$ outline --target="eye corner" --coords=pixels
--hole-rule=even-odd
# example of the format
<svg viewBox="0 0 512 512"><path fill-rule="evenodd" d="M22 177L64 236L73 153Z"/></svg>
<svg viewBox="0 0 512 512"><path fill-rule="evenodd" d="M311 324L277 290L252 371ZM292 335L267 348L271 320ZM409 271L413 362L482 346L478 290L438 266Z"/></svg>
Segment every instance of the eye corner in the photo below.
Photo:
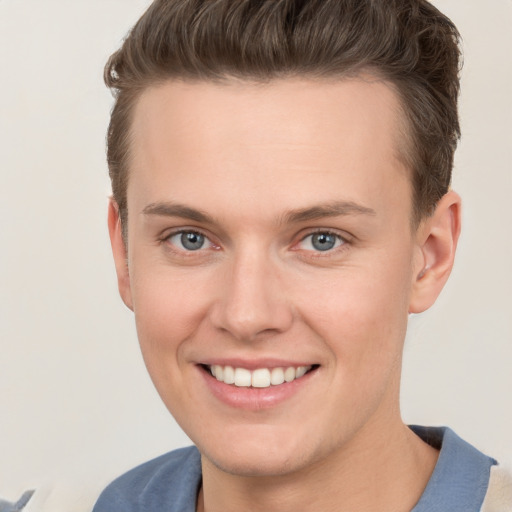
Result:
<svg viewBox="0 0 512 512"><path fill-rule="evenodd" d="M216 249L220 246L213 242L210 236L195 228L179 228L164 233L160 238L160 243L165 245L168 249L172 249L173 252L189 256L203 252L208 249Z"/></svg>
<svg viewBox="0 0 512 512"><path fill-rule="evenodd" d="M307 233L303 236L300 239L294 246L294 250L302 250L320 254L325 253L331 253L337 249L348 244L349 242L348 238L340 233L329 229L318 229L314 231Z"/></svg>

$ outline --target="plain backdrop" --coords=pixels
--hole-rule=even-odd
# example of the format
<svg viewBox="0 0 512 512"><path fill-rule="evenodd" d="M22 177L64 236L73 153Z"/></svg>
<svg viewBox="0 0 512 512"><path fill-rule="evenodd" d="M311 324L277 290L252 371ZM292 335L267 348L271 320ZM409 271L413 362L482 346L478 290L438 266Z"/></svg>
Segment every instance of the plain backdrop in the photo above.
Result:
<svg viewBox="0 0 512 512"><path fill-rule="evenodd" d="M27 488L45 489L52 512L89 511L100 489L115 476L141 462L189 442L160 401L149 380L139 352L132 315L119 300L106 227L107 198L110 192L103 144L112 100L101 79L104 62L149 3L145 0L0 0L0 496L14 500ZM463 230L457 261L450 282L433 310L412 319L405 352L402 405L405 422L432 425L449 425L477 447L507 463L512 463L512 370L512 169L512 106L510 85L512 81L512 0L438 0L434 3L454 20L463 35L465 59L462 83L461 114L463 137L456 158L453 187L464 197Z"/></svg>

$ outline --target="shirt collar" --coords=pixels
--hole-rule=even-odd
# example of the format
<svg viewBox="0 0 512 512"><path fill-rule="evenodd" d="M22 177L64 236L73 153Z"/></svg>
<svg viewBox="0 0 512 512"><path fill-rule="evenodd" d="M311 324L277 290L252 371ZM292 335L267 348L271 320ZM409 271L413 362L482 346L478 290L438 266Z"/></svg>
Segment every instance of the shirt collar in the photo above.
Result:
<svg viewBox="0 0 512 512"><path fill-rule="evenodd" d="M422 496L411 512L444 512L448 510L452 512L479 512L488 487L491 466L497 463L495 460L485 455L463 440L447 427L423 427L414 425L409 427L421 438L436 449L440 449L439 457L433 473Z"/></svg>

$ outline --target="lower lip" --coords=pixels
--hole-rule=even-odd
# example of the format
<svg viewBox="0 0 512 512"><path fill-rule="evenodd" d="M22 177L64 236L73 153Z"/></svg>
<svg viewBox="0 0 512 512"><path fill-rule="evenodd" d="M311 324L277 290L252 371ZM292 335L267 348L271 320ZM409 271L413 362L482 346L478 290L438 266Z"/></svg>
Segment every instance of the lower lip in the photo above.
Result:
<svg viewBox="0 0 512 512"><path fill-rule="evenodd" d="M255 411L258 410L270 409L291 398L307 385L313 375L317 371L316 369L291 382L265 388L241 387L226 384L218 380L202 367L197 366L207 386L212 394L223 403L236 408Z"/></svg>

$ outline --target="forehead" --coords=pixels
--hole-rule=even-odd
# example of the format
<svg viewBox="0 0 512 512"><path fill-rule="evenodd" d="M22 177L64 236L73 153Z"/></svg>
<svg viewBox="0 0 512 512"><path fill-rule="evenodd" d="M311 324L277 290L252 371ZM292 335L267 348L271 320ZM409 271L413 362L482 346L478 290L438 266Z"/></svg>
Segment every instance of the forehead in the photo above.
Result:
<svg viewBox="0 0 512 512"><path fill-rule="evenodd" d="M132 152L128 195L142 207L144 202L171 200L212 203L213 208L215 200L240 201L248 209L252 203L256 208L263 195L274 197L276 205L298 208L315 196L319 202L345 199L356 202L391 200L396 182L407 182L405 194L410 195L409 180L398 155L400 108L396 93L385 83L370 77L332 81L320 81L284 79L262 84L232 81L220 84L205 82L188 83L173 81L146 90L136 104L132 129ZM386 198L381 192L390 188L390 196Z"/></svg>

